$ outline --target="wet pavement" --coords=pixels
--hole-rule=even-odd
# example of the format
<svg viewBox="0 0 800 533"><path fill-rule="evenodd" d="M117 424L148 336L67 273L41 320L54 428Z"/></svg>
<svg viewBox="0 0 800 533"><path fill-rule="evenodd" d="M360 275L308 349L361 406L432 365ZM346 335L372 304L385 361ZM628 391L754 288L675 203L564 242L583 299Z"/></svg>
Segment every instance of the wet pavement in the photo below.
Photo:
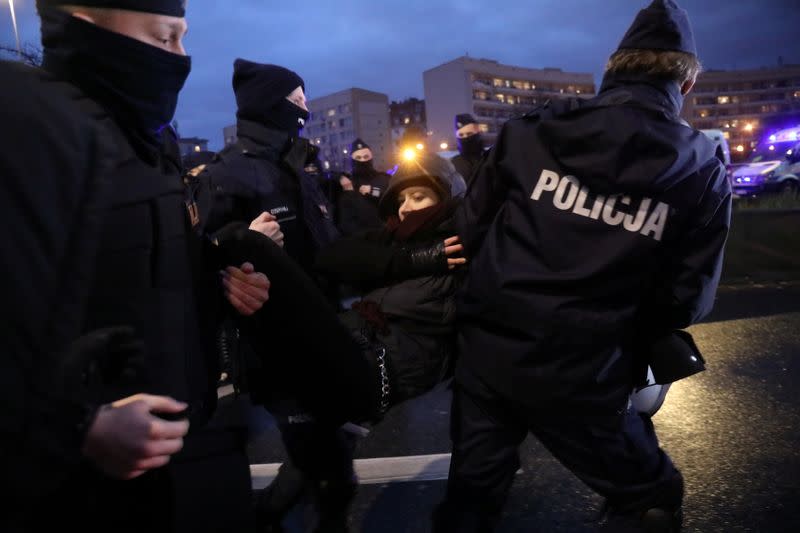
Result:
<svg viewBox="0 0 800 533"><path fill-rule="evenodd" d="M685 532L777 532L800 531L800 283L724 287L720 292L716 309L707 321L690 329L707 360L707 371L673 385L663 407L654 420L662 445L683 473L686 481ZM551 457L535 439L528 438L521 448L522 470L515 480L499 531L508 532L589 532L598 530L593 522L601 500ZM397 408L359 444L357 455L360 459L446 453L450 451L447 432L449 397L445 387ZM371 533L428 532L430 512L444 495L445 481L363 484L356 499L352 515L353 530ZM283 460L284 454L277 431L266 417L250 442L251 463L274 463ZM296 512L288 525L293 526L302 518Z"/></svg>

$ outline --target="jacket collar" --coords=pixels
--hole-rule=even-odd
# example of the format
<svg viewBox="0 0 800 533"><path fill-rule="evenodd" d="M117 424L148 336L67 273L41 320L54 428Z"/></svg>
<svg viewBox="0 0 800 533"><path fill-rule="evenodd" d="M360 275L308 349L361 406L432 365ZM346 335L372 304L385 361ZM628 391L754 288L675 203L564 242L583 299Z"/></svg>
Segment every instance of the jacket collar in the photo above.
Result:
<svg viewBox="0 0 800 533"><path fill-rule="evenodd" d="M272 155L278 158L284 154L287 150L291 141L288 133L265 126L259 123L240 118L237 122L237 135L243 147L249 152L257 155L268 156Z"/></svg>
<svg viewBox="0 0 800 533"><path fill-rule="evenodd" d="M628 101L634 104L638 104L647 107L655 107L660 108L669 115L678 118L681 112L684 100L679 83L672 81L654 79L650 76L627 74L621 75L605 74L597 98L601 100L608 98L613 98L612 93L616 95L621 92L629 93Z"/></svg>

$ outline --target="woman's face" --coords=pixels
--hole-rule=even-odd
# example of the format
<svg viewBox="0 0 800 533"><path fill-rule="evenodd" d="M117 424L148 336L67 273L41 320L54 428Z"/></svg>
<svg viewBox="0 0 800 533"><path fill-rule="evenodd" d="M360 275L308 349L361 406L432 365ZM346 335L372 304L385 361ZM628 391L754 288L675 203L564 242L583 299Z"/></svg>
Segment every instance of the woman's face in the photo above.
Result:
<svg viewBox="0 0 800 533"><path fill-rule="evenodd" d="M413 186L401 190L398 195L398 217L402 222L408 213L426 208L435 205L439 203L439 198L437 194L431 187L423 186Z"/></svg>

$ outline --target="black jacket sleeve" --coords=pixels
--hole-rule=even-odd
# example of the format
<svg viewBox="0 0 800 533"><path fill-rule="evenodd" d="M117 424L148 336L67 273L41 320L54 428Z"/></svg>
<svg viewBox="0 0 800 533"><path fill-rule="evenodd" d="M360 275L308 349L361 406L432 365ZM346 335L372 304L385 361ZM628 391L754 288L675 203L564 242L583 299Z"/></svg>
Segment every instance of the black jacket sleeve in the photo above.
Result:
<svg viewBox="0 0 800 533"><path fill-rule="evenodd" d="M675 248L670 250L663 281L656 288L655 296L647 307L645 322L647 329L668 331L684 328L701 320L712 310L722 268L724 249L730 227L732 208L732 194L724 166L716 160L707 172L710 176L706 190L696 207L686 233L677 240Z"/></svg>
<svg viewBox="0 0 800 533"><path fill-rule="evenodd" d="M447 261L444 251L444 239L432 243L416 244L403 247L381 238L381 231L363 233L358 236L341 239L317 255L315 267L321 274L341 282L369 286L378 286L423 276L447 272Z"/></svg>
<svg viewBox="0 0 800 533"><path fill-rule="evenodd" d="M84 116L66 111L79 96L44 90L49 84L34 76L22 78L4 73L0 96L0 112L4 124L24 125L18 128L5 128L0 134L0 209L5 235L0 241L0 294L4 294L0 314L0 431L0 469L7 473L20 499L59 482L67 470L82 462L81 446L91 407L82 405L70 393L74 384L65 384L58 370L61 357L83 328L80 309L87 296L95 260L91 250L98 245L101 220L97 202L97 184L114 163L114 150L108 134Z"/></svg>
<svg viewBox="0 0 800 533"><path fill-rule="evenodd" d="M488 230L505 200L507 192L507 183L502 165L504 151L506 126L504 126L495 144L473 173L472 177L468 184L461 208L456 212L456 226L467 257L474 257L480 248Z"/></svg>

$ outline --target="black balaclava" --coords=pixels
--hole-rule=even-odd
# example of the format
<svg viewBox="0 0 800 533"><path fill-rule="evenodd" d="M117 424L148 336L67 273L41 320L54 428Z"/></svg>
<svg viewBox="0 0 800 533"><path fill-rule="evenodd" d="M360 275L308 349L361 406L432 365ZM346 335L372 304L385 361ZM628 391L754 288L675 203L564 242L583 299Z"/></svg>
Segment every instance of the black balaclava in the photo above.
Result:
<svg viewBox="0 0 800 533"><path fill-rule="evenodd" d="M472 159L481 157L485 147L481 133L479 133L466 138L457 138L459 151L463 156ZM477 124L477 122L471 114L460 114L455 117L455 129L456 131L469 124Z"/></svg>
<svg viewBox="0 0 800 533"><path fill-rule="evenodd" d="M372 159L368 161L358 161L352 158L352 167L354 176L358 178L363 178L369 180L375 172L374 164ZM358 138L351 143L350 151L351 157L356 151L366 149L372 149L366 142L359 138Z"/></svg>
<svg viewBox="0 0 800 533"><path fill-rule="evenodd" d="M233 86L237 103L237 118L271 126L287 133L292 137L298 137L300 132L309 116L309 112L291 102L286 98L298 87L305 89L304 80L293 71L276 65L261 64L237 58L234 63Z"/></svg>
<svg viewBox="0 0 800 533"><path fill-rule="evenodd" d="M178 16L183 16L182 3L176 0L153 0L138 2L131 0L75 0L71 2L60 2L52 0L38 0L37 5L41 19L42 42L44 49L43 67L79 87L90 97L102 105L115 119L129 136L153 146L160 146L161 132L173 119L180 93L191 69L191 61L189 57L171 53L129 37L101 28L52 6L65 3L126 9Z"/></svg>

